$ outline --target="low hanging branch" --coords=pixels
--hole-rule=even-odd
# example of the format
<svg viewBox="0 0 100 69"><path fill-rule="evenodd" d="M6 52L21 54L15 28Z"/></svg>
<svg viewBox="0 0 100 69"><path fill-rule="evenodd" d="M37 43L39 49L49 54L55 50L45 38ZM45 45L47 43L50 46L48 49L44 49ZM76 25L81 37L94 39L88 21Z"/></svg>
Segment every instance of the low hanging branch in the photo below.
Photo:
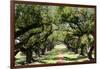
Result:
<svg viewBox="0 0 100 69"><path fill-rule="evenodd" d="M14 33L17 33L15 34L15 38L20 36L21 35L22 35L26 32L33 28L37 28L41 26L41 25L38 24L38 23L36 24L37 23L30 25L26 27L20 27L21 30L20 30Z"/></svg>
<svg viewBox="0 0 100 69"><path fill-rule="evenodd" d="M15 51L15 56L19 51L24 50L23 45L26 44L30 37L32 37L34 35L41 33L41 31L37 31L39 32L34 32L30 33L27 37L20 41L20 43L17 43L15 46L16 50Z"/></svg>

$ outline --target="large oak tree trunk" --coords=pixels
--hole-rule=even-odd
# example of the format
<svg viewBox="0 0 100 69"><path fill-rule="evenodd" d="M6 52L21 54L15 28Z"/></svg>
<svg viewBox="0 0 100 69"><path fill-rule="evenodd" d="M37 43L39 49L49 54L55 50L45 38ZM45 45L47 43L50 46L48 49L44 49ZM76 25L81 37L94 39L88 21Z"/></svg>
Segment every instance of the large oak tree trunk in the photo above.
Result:
<svg viewBox="0 0 100 69"><path fill-rule="evenodd" d="M88 57L91 62L95 61L94 60L93 56L92 58L92 53L94 49L94 46L92 46L89 51L88 53Z"/></svg>
<svg viewBox="0 0 100 69"><path fill-rule="evenodd" d="M26 61L27 63L31 63L32 57L32 52L31 48L28 48L26 51Z"/></svg>
<svg viewBox="0 0 100 69"><path fill-rule="evenodd" d="M45 55L46 48L45 46L42 50L42 53L40 54Z"/></svg>
<svg viewBox="0 0 100 69"><path fill-rule="evenodd" d="M84 44L83 46L82 44L81 49L80 55L84 55L82 56L86 55L84 53Z"/></svg>

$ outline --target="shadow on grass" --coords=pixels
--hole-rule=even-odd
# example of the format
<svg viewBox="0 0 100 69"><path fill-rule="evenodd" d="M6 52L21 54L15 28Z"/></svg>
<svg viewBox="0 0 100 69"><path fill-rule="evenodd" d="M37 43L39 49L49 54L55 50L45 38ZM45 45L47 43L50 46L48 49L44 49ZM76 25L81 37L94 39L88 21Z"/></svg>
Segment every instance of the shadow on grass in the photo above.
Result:
<svg viewBox="0 0 100 69"><path fill-rule="evenodd" d="M25 61L19 61L21 62L16 62L17 64L24 65L25 63Z"/></svg>
<svg viewBox="0 0 100 69"><path fill-rule="evenodd" d="M21 59L19 58L15 58L16 61Z"/></svg>
<svg viewBox="0 0 100 69"><path fill-rule="evenodd" d="M83 59L88 57L86 56L80 56L76 58L74 58L64 57L64 60L69 61L73 61Z"/></svg>

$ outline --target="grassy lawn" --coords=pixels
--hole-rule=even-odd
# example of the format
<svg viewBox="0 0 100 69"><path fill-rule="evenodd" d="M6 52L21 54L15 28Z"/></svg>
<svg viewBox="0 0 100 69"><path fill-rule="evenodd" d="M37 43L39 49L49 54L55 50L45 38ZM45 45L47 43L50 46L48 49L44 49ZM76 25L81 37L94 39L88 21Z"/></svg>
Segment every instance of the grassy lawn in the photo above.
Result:
<svg viewBox="0 0 100 69"><path fill-rule="evenodd" d="M50 51L41 57L40 58L40 62L35 62L31 64L47 64L58 63L59 61L64 63L75 62L81 62L87 60L88 60L88 58L84 56L81 56L77 54L72 53L74 52L69 52L65 46L64 44L59 44L61 45L56 45L54 49L51 51ZM16 64L23 64L25 61L25 55L22 55L20 51L16 56ZM60 58L61 58L61 59L60 60Z"/></svg>
<svg viewBox="0 0 100 69"><path fill-rule="evenodd" d="M15 64L20 65L20 64L23 65L26 59L26 56L24 55L20 52L15 56L16 62L15 60Z"/></svg>
<svg viewBox="0 0 100 69"><path fill-rule="evenodd" d="M63 62L67 63L72 62L81 62L87 60L88 60L88 58L84 56L85 57L81 56L77 55L79 54L75 54L72 52L68 52L68 51L64 44L60 44L62 45L56 45L54 49L47 54L43 56L42 57L41 62L46 63L44 64L53 63L57 63L59 61L59 57L62 57L63 58L62 61Z"/></svg>

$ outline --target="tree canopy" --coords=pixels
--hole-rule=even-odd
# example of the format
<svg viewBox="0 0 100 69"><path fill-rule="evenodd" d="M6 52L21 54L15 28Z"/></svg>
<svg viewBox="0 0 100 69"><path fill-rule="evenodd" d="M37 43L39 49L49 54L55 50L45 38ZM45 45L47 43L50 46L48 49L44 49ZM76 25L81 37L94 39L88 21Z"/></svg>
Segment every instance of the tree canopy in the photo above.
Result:
<svg viewBox="0 0 100 69"><path fill-rule="evenodd" d="M36 53L36 56L41 57L41 55L44 55L47 51L51 51L54 47L56 45L61 43L65 44L69 51L72 51L81 55L87 55L89 59L89 60L93 60L92 53L94 50L93 43L95 38L93 34L94 34L95 24L95 9L93 8L77 7L57 6L43 5L31 4L33 5L20 4L16 4L15 7L15 49L15 55L19 52L21 51L22 52L26 55L26 62L31 64L32 60L36 60L32 58L32 54L33 52Z"/></svg>

